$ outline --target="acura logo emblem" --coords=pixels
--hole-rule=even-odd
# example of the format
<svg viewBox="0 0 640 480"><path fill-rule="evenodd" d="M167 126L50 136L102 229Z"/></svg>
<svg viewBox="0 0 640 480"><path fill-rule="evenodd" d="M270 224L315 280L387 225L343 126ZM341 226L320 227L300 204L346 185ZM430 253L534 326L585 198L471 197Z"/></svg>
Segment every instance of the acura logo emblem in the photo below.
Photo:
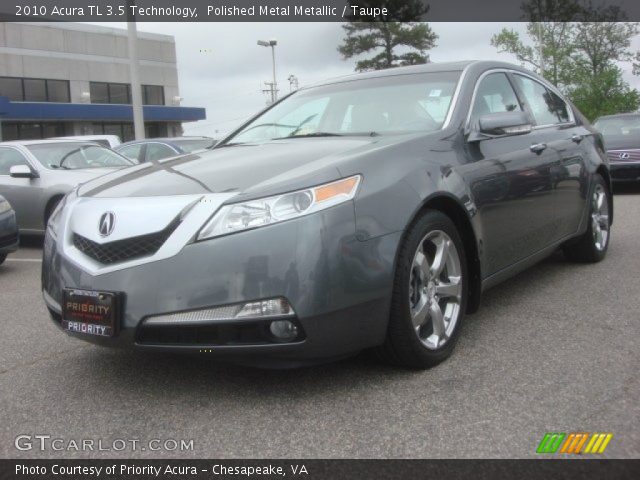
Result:
<svg viewBox="0 0 640 480"><path fill-rule="evenodd" d="M630 155L628 152L621 152L620 154L619 152L618 158L621 160L625 160L629 159Z"/></svg>
<svg viewBox="0 0 640 480"><path fill-rule="evenodd" d="M99 229L99 234L103 237L109 236L113 231L115 224L115 214L112 212L106 212L100 217L98 229Z"/></svg>

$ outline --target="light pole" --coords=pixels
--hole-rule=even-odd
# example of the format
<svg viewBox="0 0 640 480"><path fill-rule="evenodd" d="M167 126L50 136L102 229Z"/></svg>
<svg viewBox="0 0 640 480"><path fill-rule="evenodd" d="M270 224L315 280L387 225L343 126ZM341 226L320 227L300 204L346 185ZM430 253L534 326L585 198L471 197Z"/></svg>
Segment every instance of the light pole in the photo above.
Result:
<svg viewBox="0 0 640 480"><path fill-rule="evenodd" d="M137 43L137 33L135 15L129 13L128 18L128 33L129 67L131 86L132 108L133 114L134 134L135 140L143 140L145 137L144 116L142 104L142 96L139 72L139 67ZM126 5L134 5L136 2L129 0ZM130 12L130 8L126 9Z"/></svg>
<svg viewBox="0 0 640 480"><path fill-rule="evenodd" d="M272 60L273 78L271 86L271 100L273 104L277 99L277 86L276 75L275 52L275 47L277 44L277 40L272 39L268 41L258 40L257 44L260 46L271 47L272 51Z"/></svg>

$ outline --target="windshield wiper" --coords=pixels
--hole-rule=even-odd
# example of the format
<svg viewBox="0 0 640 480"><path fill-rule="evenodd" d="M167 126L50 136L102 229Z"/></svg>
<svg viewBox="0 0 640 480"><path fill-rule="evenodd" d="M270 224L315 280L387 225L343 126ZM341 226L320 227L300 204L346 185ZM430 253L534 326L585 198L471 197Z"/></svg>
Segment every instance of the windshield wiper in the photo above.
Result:
<svg viewBox="0 0 640 480"><path fill-rule="evenodd" d="M334 137L343 136L343 134L327 132L312 132L312 133L297 135L291 135L283 137L272 138L271 140L290 139L298 138L321 137Z"/></svg>

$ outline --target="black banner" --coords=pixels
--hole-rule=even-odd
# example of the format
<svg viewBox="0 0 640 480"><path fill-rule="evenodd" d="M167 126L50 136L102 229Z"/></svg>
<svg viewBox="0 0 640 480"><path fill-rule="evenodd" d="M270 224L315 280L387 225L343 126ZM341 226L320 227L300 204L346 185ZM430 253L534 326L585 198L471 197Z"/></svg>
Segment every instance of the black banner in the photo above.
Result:
<svg viewBox="0 0 640 480"><path fill-rule="evenodd" d="M636 0L570 0L577 8L566 8L566 1L554 0L543 1L527 0L407 0L293 0L67 0L3 0L0 10L0 20L38 22L49 21L98 22L120 22L134 20L140 22L315 22L346 21L356 19L360 21L411 21L450 22L527 21L532 19L531 6L538 12L533 15L544 21L640 21L640 3ZM586 6L592 13L584 14ZM594 19L593 6L597 7ZM416 17L416 11L422 12Z"/></svg>
<svg viewBox="0 0 640 480"><path fill-rule="evenodd" d="M321 479L384 479L388 480L439 479L516 479L523 480L598 479L617 480L636 479L640 473L640 460L599 460L595 459L561 460L542 459L538 460L303 460L157 460L0 460L0 479L71 479L78 480L101 479L244 479L260 479L269 480L282 478Z"/></svg>

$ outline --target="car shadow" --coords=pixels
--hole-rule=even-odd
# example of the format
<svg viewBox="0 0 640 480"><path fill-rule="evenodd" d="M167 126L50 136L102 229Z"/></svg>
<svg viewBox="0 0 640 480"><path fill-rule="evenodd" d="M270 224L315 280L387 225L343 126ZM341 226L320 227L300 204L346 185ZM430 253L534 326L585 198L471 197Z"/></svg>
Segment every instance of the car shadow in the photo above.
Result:
<svg viewBox="0 0 640 480"><path fill-rule="evenodd" d="M42 248L44 244L44 237L40 235L34 235L20 234L20 247L38 248Z"/></svg>
<svg viewBox="0 0 640 480"><path fill-rule="evenodd" d="M613 191L614 195L636 195L640 194L640 182L633 183L626 183L618 184L614 183L613 187Z"/></svg>

